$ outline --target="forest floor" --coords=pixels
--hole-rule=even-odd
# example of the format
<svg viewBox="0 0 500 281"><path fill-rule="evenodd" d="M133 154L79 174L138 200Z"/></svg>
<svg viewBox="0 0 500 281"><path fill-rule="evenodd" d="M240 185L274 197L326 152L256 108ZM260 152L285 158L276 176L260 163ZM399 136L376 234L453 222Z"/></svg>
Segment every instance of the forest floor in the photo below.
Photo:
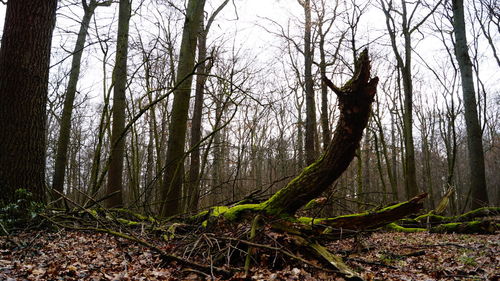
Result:
<svg viewBox="0 0 500 281"><path fill-rule="evenodd" d="M24 232L8 237L0 237L0 280L12 281L17 280L211 280L291 280L345 280L331 272L319 270L298 262L279 263L276 256L259 257L259 262L255 263L247 278L242 272L228 278L215 277L198 271L183 267L175 263L163 264L160 256L133 242L104 233L61 230L57 232L41 231ZM470 235L415 233L376 232L358 239L350 238L337 241L327 245L331 251L343 257L347 264L357 271L366 280L500 280L500 232L493 235ZM185 245L178 242L165 242L158 246L170 253L185 254ZM198 254L194 259L201 263L210 263L210 261L199 259L206 254ZM314 264L326 267L321 261L308 259ZM214 244L214 251L218 248ZM275 268L278 263L280 268Z"/></svg>

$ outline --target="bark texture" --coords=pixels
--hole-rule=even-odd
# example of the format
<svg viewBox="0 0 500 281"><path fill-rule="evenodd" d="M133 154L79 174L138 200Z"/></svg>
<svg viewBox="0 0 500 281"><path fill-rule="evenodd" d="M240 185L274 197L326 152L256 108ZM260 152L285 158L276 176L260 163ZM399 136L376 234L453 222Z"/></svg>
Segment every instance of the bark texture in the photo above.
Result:
<svg viewBox="0 0 500 281"><path fill-rule="evenodd" d="M36 201L44 201L45 171L46 119L46 107L52 31L55 23L57 0L16 0L8 2L0 53L0 188L2 195L0 201L11 202L14 198L14 190L21 188L25 188L31 191Z"/></svg>
<svg viewBox="0 0 500 281"><path fill-rule="evenodd" d="M472 209L488 205L488 196L486 186L484 158L484 153L482 143L482 134L478 116L473 77L472 64L468 51L465 28L463 0L453 0L453 23L456 42L454 48L461 75L465 114L468 149L469 154L470 184L472 204Z"/></svg>
<svg viewBox="0 0 500 281"><path fill-rule="evenodd" d="M265 212L277 214L293 214L300 208L305 205L311 200L317 197L331 185L347 168L354 157L359 145L364 130L367 124L378 81L378 77L370 78L370 63L367 50L363 50L356 64L354 77L341 88L334 86L331 81L324 77L327 84L338 96L339 102L340 116L332 139L324 154L314 163L304 169L302 173L264 203Z"/></svg>
<svg viewBox="0 0 500 281"><path fill-rule="evenodd" d="M166 167L164 177L163 186L161 190L162 206L162 215L169 216L177 214L182 211L182 184L184 152L186 141L187 122L191 91L192 77L191 73L194 67L198 34L200 30L204 10L205 0L189 0L187 9L183 32L177 72L177 83L180 83L178 88L174 93L174 97L169 131L167 152L166 159Z"/></svg>
<svg viewBox="0 0 500 281"><path fill-rule="evenodd" d="M113 100L113 118L111 138L111 145L110 158L111 158L108 175L107 195L114 194L105 201L107 207L119 207L123 205L122 193L123 167L125 140L124 136L126 99L127 71L128 38L129 34L129 22L131 14L131 4L130 0L120 0L119 10L117 46L115 65L113 72L113 81L114 85Z"/></svg>
<svg viewBox="0 0 500 281"><path fill-rule="evenodd" d="M306 110L305 139L305 150L306 164L309 165L315 161L317 157L316 140L317 140L316 119L316 109L315 102L314 83L312 73L313 56L311 48L312 48L312 37L311 35L312 31L311 8L310 0L305 0L302 5L304 10L305 16L304 46L304 56L305 70L304 70Z"/></svg>

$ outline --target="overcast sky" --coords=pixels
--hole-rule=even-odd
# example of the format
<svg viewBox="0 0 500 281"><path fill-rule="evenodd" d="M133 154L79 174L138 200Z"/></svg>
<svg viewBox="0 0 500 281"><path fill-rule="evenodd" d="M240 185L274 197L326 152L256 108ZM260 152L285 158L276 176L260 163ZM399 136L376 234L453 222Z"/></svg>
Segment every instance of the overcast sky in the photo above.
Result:
<svg viewBox="0 0 500 281"><path fill-rule="evenodd" d="M245 46L246 49L252 49L256 55L264 57L275 55L275 48L280 47L280 40L274 35L267 33L262 26L273 29L270 23L262 18L269 18L285 26L288 20L295 20L302 15L302 9L296 0L233 0L237 10L238 18L236 20L235 8L232 0L225 8L212 28L210 37L213 38L223 35L227 38L235 38L234 42L236 46ZM364 22L360 23L359 34L366 33L369 29L371 34L379 33L376 31L384 32L385 26L383 15L378 9L372 8L368 14L362 18ZM425 56L430 61L443 58L434 58L433 56L440 47L436 40L428 36L424 41L416 46L419 53ZM493 61L484 61L482 64L483 70L482 75L485 81L491 83L500 80L500 75ZM0 32L3 32L4 19L6 6L0 3ZM224 0L208 0L206 10L212 11ZM107 12L116 11L117 3L114 8L105 8ZM61 17L57 19L59 26L65 19ZM74 25L75 33L78 29L78 25ZM388 43L383 41L389 38L383 38L382 44ZM74 38L68 41L74 42ZM483 46L487 50L487 44ZM77 37L74 35L70 34L69 36ZM103 13L103 10L96 13ZM133 3L138 3L138 1L133 1ZM56 42L53 46L57 46Z"/></svg>

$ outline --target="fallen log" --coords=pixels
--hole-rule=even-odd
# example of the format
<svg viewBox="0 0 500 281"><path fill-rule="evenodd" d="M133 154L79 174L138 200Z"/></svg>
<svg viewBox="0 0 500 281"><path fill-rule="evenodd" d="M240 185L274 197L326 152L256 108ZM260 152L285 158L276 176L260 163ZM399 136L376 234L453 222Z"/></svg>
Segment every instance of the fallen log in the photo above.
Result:
<svg viewBox="0 0 500 281"><path fill-rule="evenodd" d="M451 223L441 224L430 228L429 231L432 233L450 233L473 234L494 234L496 230L496 226L493 221L486 220L484 221L475 221L465 222Z"/></svg>
<svg viewBox="0 0 500 281"><path fill-rule="evenodd" d="M301 222L307 224L328 226L329 228L359 231L378 228L403 218L409 215L417 213L423 208L423 199L427 197L427 193L423 193L407 201L376 210L372 210L360 213L339 216L331 218L314 218L304 217L297 219Z"/></svg>

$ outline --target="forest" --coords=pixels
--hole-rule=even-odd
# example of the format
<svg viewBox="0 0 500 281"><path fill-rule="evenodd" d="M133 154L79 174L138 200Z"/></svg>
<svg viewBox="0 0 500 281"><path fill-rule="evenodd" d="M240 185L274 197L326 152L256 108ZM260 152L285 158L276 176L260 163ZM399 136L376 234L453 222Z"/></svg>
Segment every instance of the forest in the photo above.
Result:
<svg viewBox="0 0 500 281"><path fill-rule="evenodd" d="M498 280L500 243L500 5L494 0L15 0L1 0L0 11L0 280L481 280Z"/></svg>

